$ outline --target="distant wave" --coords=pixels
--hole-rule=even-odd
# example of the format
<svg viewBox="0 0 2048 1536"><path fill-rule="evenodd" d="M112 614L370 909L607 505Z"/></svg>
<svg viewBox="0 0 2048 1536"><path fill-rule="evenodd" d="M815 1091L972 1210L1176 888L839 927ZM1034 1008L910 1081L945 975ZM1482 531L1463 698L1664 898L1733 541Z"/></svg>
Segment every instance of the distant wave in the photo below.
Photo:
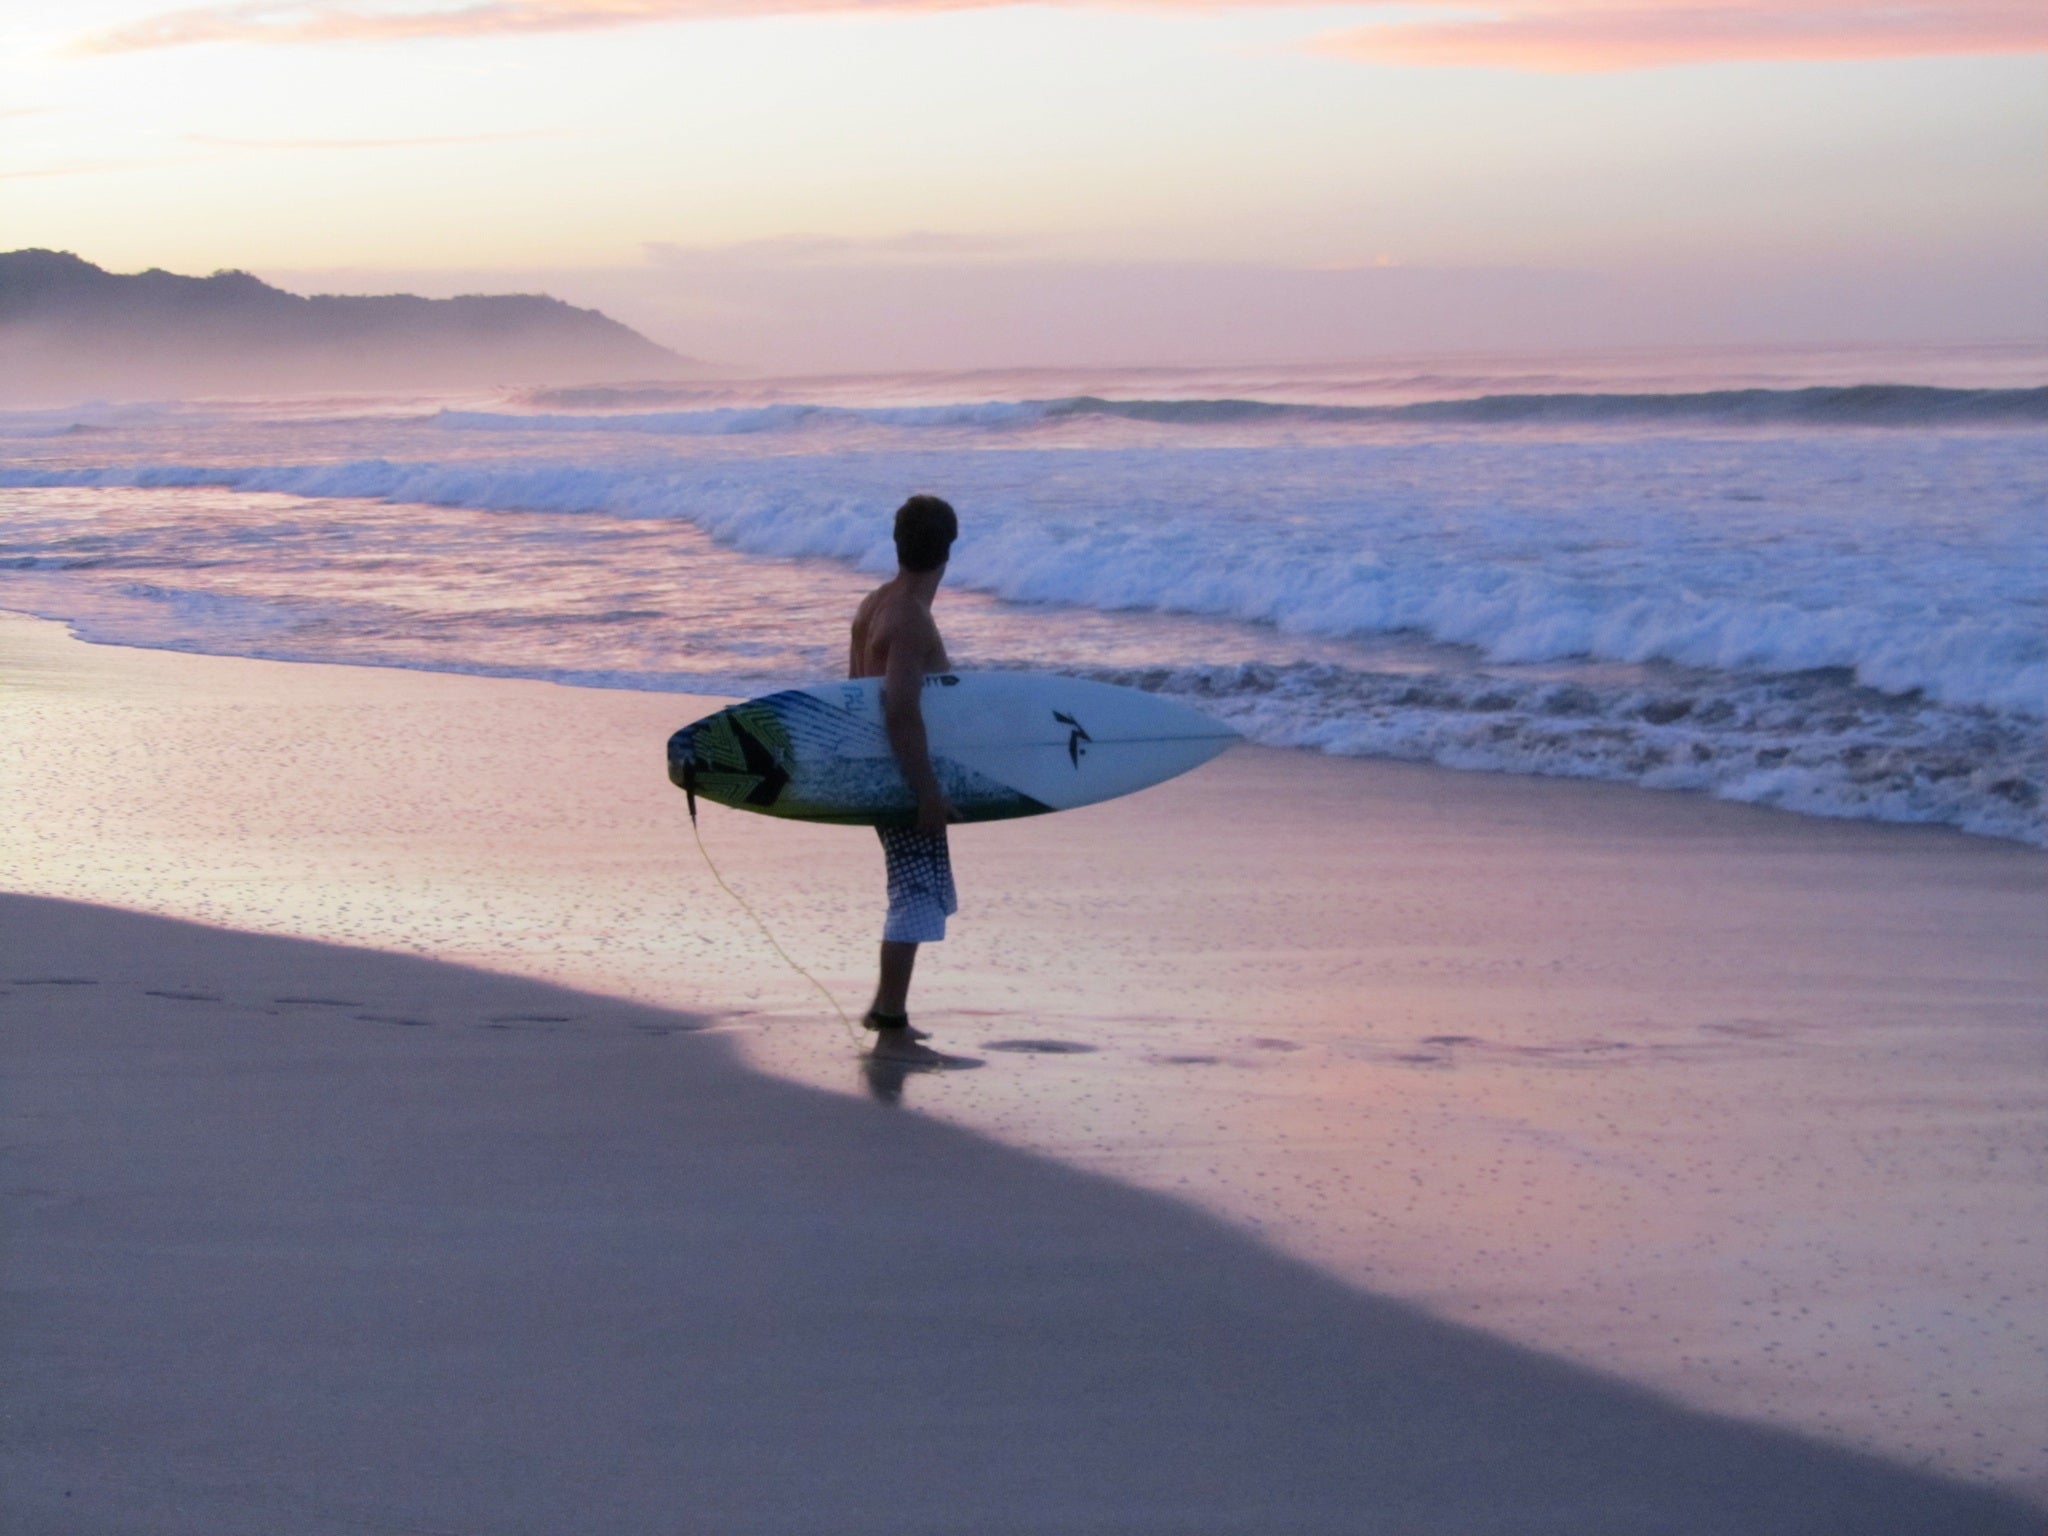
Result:
<svg viewBox="0 0 2048 1536"><path fill-rule="evenodd" d="M190 415L179 408L152 404L116 404L103 401L94 401L68 408L0 410L0 438L21 440L70 437L131 427L152 425L177 415Z"/></svg>
<svg viewBox="0 0 2048 1536"><path fill-rule="evenodd" d="M575 411L609 410L679 405L707 398L713 391L698 387L648 384L640 385L538 387L521 391L514 397L520 404L550 410Z"/></svg>
<svg viewBox="0 0 2048 1536"><path fill-rule="evenodd" d="M674 399L674 392L595 388L546 392L546 403L600 408L587 411L519 412L441 411L433 421L448 429L478 431L631 432L676 435L751 434L847 425L1008 430L1089 417L1188 427L1266 423L1412 423L1472 426L1682 424L1741 426L1942 427L2048 425L2048 387L1968 389L1886 384L1779 389L1762 388L1662 393L1571 393L1503 394L1374 406L1279 402L1256 399L1116 399L1094 396L895 407L850 407L795 403L669 411L607 412L601 408Z"/></svg>
<svg viewBox="0 0 2048 1536"><path fill-rule="evenodd" d="M1118 401L1085 396L1052 404L1049 415L1104 415L1151 421L1195 424L1268 419L1421 421L1489 425L1532 423L1621 423L1667 420L1760 424L1897 426L2048 421L2048 386L2020 389L1956 389L1925 386L1869 384L1780 390L1763 388L1670 393L1585 393L1501 394L1383 406L1298 405L1254 400Z"/></svg>
<svg viewBox="0 0 2048 1536"><path fill-rule="evenodd" d="M514 432L527 431L637 432L661 435L704 436L756 434L834 425L873 425L912 428L951 427L1008 427L1045 421L1049 412L1044 402L982 402L914 407L842 407L797 403L624 414L513 413L442 410L432 418L436 425L453 430Z"/></svg>

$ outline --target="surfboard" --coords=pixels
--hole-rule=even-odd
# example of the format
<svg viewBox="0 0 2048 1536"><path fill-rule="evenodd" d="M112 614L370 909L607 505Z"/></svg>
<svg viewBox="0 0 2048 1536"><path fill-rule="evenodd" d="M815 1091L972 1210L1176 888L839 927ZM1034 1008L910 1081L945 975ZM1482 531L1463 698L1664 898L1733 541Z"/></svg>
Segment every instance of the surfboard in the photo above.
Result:
<svg viewBox="0 0 2048 1536"><path fill-rule="evenodd" d="M1018 672L948 673L926 675L920 700L934 769L951 803L966 822L1006 819L1069 809L1132 793L1193 769L1226 749L1238 733L1184 704L1132 688L1054 675ZM891 752L882 715L880 679L831 682L779 692L733 705L681 728L668 741L669 779L694 797L774 817L855 825L908 825L914 820L915 800Z"/></svg>

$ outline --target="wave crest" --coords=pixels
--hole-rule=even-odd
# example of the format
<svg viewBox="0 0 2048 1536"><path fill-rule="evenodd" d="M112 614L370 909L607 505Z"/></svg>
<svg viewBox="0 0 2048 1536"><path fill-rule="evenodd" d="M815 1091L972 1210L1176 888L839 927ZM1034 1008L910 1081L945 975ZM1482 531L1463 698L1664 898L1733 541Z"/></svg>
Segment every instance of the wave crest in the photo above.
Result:
<svg viewBox="0 0 2048 1536"><path fill-rule="evenodd" d="M1386 405L1317 404L1244 398L1120 399L1088 395L1039 400L991 401L926 406L858 407L793 402L666 411L616 411L618 406L672 398L672 392L596 388L547 392L547 401L572 407L569 411L490 412L443 410L432 419L449 430L513 432L622 432L685 436L739 435L855 426L1006 431L1078 419L1104 418L1180 428L1258 424L1415 424L1476 427L1646 425L1898 428L2048 425L2048 387L1968 389L1888 384L1779 389L1757 388L1685 392L1497 394Z"/></svg>
<svg viewBox="0 0 2048 1536"><path fill-rule="evenodd" d="M1720 798L1833 817L1951 825L1980 834L2048 845L2043 760L2036 727L1981 711L1933 712L1824 672L1750 681L1681 673L1654 685L1511 679L1489 674L1374 672L1314 663L1092 670L1089 676L1186 698L1264 744L1434 763L1448 767L1596 779L1654 788L1703 791Z"/></svg>

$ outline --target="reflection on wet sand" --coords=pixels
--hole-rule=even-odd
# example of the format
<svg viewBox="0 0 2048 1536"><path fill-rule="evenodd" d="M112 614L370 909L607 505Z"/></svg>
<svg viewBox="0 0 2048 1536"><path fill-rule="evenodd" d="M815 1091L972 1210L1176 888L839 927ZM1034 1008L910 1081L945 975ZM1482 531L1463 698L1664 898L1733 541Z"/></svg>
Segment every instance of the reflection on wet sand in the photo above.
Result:
<svg viewBox="0 0 2048 1536"><path fill-rule="evenodd" d="M870 1096L879 1102L895 1106L903 1102L905 1086L912 1077L934 1075L978 1068L986 1064L978 1059L943 1055L932 1061L911 1060L869 1051L859 1058L860 1075Z"/></svg>

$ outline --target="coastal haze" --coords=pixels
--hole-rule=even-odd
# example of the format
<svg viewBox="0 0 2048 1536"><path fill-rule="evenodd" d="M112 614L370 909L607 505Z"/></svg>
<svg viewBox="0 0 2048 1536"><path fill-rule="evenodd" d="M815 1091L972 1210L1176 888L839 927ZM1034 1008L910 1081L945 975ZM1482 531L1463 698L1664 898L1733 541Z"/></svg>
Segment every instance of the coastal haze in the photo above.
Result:
<svg viewBox="0 0 2048 1536"><path fill-rule="evenodd" d="M1509 0L1487 7L919 4L84 0L1 18L0 305L0 998L10 1376L0 1391L0 1523L24 1532L294 1530L1484 1534L2037 1533L2048 1504L2048 1143L2048 315L2042 17L2007 5ZM1246 738L1198 773L1112 805L953 833L963 909L920 960L910 1008L957 1070L898 1070L860 1054L883 892L871 836L703 809L695 834L661 761L667 733L727 700L844 673L847 619L894 563L888 516L912 490L951 497L963 527L935 612L958 668L1059 670L1181 698Z"/></svg>

